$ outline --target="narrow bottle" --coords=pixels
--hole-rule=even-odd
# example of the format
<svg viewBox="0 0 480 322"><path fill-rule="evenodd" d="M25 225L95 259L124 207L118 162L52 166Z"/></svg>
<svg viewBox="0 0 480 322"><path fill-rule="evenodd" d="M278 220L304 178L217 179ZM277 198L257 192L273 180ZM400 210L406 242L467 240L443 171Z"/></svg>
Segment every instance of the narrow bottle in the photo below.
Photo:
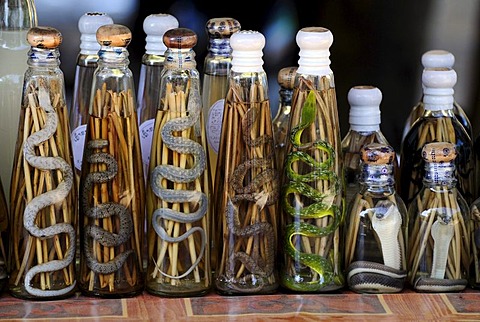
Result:
<svg viewBox="0 0 480 322"><path fill-rule="evenodd" d="M209 239L210 220L209 207L211 186L207 160L207 146L202 113L202 103L200 89L200 76L196 66L194 47L197 42L197 35L189 28L173 28L164 33L163 41L167 48L165 52L165 63L160 84L160 103L156 116L151 151L147 189L148 239L148 265L146 290L151 294L168 297L202 296L211 289L211 277Z"/></svg>
<svg viewBox="0 0 480 322"><path fill-rule="evenodd" d="M341 222L345 211L345 194L343 184L343 165L339 124L334 76L330 66L329 49L333 42L333 36L330 30L320 27L307 27L298 31L296 40L300 50L292 103L291 119L288 130L289 136L286 147L286 159L284 165L281 200L282 208L281 223L282 241L281 272L282 286L288 290L299 292L323 292L337 290L344 286Z"/></svg>
<svg viewBox="0 0 480 322"><path fill-rule="evenodd" d="M203 90L202 94L203 104L203 109L202 113L206 123L206 130L208 146L208 155L213 187L214 184L217 161L224 109L225 98L228 88L228 77L231 66L232 56L232 49L230 45L230 36L241 29L240 23L235 19L227 17L209 19L206 24L206 30L208 37L208 51L204 61L203 72Z"/></svg>
<svg viewBox="0 0 480 322"><path fill-rule="evenodd" d="M4 185L5 196L8 204L10 204L10 184L13 168L13 163L15 151L15 144L19 129L19 119L21 107L22 93L22 88L24 80L24 75L27 68L27 54L30 49L27 39L27 33L30 28L37 26L37 20L36 9L34 0L11 0L7 1L2 1L0 19L0 37L1 41L0 52L0 105L1 109L0 126L0 151L2 151L2 156L0 159L0 176Z"/></svg>
<svg viewBox="0 0 480 322"><path fill-rule="evenodd" d="M278 273L276 267L276 255L278 224L278 211L279 177L275 167L273 133L268 87L267 75L263 68L263 49L265 45L265 37L259 31L238 31L231 36L232 56L232 65L228 79L228 90L226 95L216 176L213 221L216 226L214 248L217 258L217 264L214 278L216 291L222 295L267 294L275 292L279 287Z"/></svg>
<svg viewBox="0 0 480 322"><path fill-rule="evenodd" d="M424 68L447 68L452 69L455 62L455 58L453 54L445 50L429 50L422 55L421 61ZM464 110L457 101L454 101L453 106L453 113L464 127L469 136L473 139L473 131L471 123L467 115ZM406 134L412 126L414 122L422 116L424 112L423 99L422 97L411 111L408 117L404 128L403 137L404 138Z"/></svg>
<svg viewBox="0 0 480 322"><path fill-rule="evenodd" d="M11 185L10 224L10 238L9 256L11 275L9 281L9 290L12 296L24 299L40 300L49 300L65 298L74 294L76 282L75 261L77 229L77 192L73 170L73 161L65 93L64 75L60 67L60 57L59 46L62 41L62 35L56 28L40 26L31 28L27 34L27 39L31 47L28 56L28 68L25 72L19 131L17 141Z"/></svg>
<svg viewBox="0 0 480 322"><path fill-rule="evenodd" d="M95 35L100 46L98 64L93 77L91 99L87 125L80 183L80 231L81 243L79 289L84 295L108 298L132 297L139 294L144 290L143 252L145 208L145 190L136 107L134 80L129 64L127 47L131 40L131 32L126 26L114 24L100 26Z"/></svg>
<svg viewBox="0 0 480 322"><path fill-rule="evenodd" d="M455 160L459 155L454 144L449 142L434 142L425 144L422 150L422 156L424 160L425 174L423 180L423 186L408 209L408 234L409 238L408 245L409 252L408 261L408 281L414 290L420 292L456 292L463 291L467 285L470 262L470 221L469 206L456 186L457 182L455 174Z"/></svg>
<svg viewBox="0 0 480 322"><path fill-rule="evenodd" d="M142 61L140 69L140 74L138 83L137 108L142 155L145 178L147 180L151 147L154 129L155 116L160 105L160 86L161 74L165 60L165 53L166 47L163 41L163 36L166 31L178 27L178 21L174 16L164 13L152 14L146 17L143 22L143 29L146 34L146 41L145 52L142 57Z"/></svg>
<svg viewBox="0 0 480 322"><path fill-rule="evenodd" d="M390 144L380 129L381 121L381 117L380 104L382 100L382 93L377 87L371 86L353 86L348 93L348 101L350 105L349 116L350 129L342 140L342 150L344 161L345 182L346 194L346 205L348 206L355 195L359 190L359 177L361 173L360 161L360 149L366 144L373 143ZM398 170L398 162L396 158L393 165L395 169L394 176Z"/></svg>
<svg viewBox="0 0 480 322"><path fill-rule="evenodd" d="M441 68L425 68L422 76L423 90L423 99L424 113L413 125L402 142L400 164L399 184L397 189L408 208L414 197L421 188L425 168L421 152L424 145L433 142L449 142L455 144L458 155L455 159L456 176L458 181L457 187L470 205L473 201L475 182L473 146L472 140L462 125L453 113L454 93L454 86L458 77L453 69Z"/></svg>
<svg viewBox="0 0 480 322"><path fill-rule="evenodd" d="M93 74L98 65L98 53L100 46L96 39L96 31L100 26L113 23L113 19L107 13L91 12L87 12L81 16L78 22L78 28L81 34L80 41L80 51L77 57L74 82L74 87L72 105L69 116L74 162L77 182L80 181L81 168L83 155L90 101L92 89Z"/></svg>
<svg viewBox="0 0 480 322"><path fill-rule="evenodd" d="M280 174L282 172L285 155L285 150L286 142L288 139L288 126L289 124L294 83L297 67L286 67L279 70L277 77L277 81L280 87L279 92L279 104L277 112L272 122L273 124L273 128L277 168Z"/></svg>
<svg viewBox="0 0 480 322"><path fill-rule="evenodd" d="M354 196L348 208L345 226L345 261L347 285L352 290L359 293L398 293L404 289L407 274L406 257L407 210L403 201L396 192L394 176L396 155L392 147L386 144L376 142L363 145L359 152L361 158L360 162L361 174L359 178L360 189Z"/></svg>
<svg viewBox="0 0 480 322"><path fill-rule="evenodd" d="M8 240L8 223L9 219L7 202L5 196L2 181L0 177L0 292L4 291L8 282L7 256L7 252L9 243Z"/></svg>

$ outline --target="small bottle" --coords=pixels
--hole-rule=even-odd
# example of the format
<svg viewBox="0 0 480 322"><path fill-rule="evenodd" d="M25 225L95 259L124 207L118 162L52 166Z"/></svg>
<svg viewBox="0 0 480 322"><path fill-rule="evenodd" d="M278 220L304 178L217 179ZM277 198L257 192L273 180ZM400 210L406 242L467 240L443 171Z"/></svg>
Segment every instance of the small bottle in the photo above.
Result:
<svg viewBox="0 0 480 322"><path fill-rule="evenodd" d="M100 26L95 35L100 46L98 64L93 77L91 99L87 125L80 183L80 231L81 243L79 289L84 295L108 298L119 298L135 296L141 293L144 288L143 254L145 207L145 189L136 107L134 80L129 64L127 47L131 40L131 31L126 27L117 23Z"/></svg>
<svg viewBox="0 0 480 322"><path fill-rule="evenodd" d="M228 88L228 75L231 67L232 55L232 49L230 45L230 36L241 29L240 23L235 19L228 17L221 18L212 18L208 20L205 26L208 37L208 51L204 61L203 72L203 90L202 94L203 104L203 116L206 123L206 130L208 146L208 154L213 187L214 184L217 161L224 109L225 98Z"/></svg>
<svg viewBox="0 0 480 322"><path fill-rule="evenodd" d="M400 160L399 183L396 188L408 208L414 197L421 188L425 168L421 152L424 145L433 142L449 142L455 144L458 155L455 161L456 177L458 181L457 187L469 205L473 202L475 179L473 147L473 142L463 126L453 113L454 93L454 86L458 77L454 70L445 68L425 68L422 76L423 90L423 99L424 113L413 125L402 142Z"/></svg>
<svg viewBox="0 0 480 322"><path fill-rule="evenodd" d="M469 206L456 186L457 182L455 174L455 160L459 155L454 144L449 142L426 143L422 151L422 157L424 161L425 173L423 180L423 186L408 209L408 239L408 280L414 291L435 293L444 292L457 292L462 291L466 288L468 281L468 272L470 264L470 221Z"/></svg>
<svg viewBox="0 0 480 322"><path fill-rule="evenodd" d="M112 19L107 13L92 12L88 12L81 16L78 22L78 28L81 34L80 41L80 51L77 57L72 105L69 115L73 153L76 177L78 182L80 181L81 168L89 109L92 82L94 72L98 64L98 53L100 46L96 39L96 31L100 26L113 23Z"/></svg>
<svg viewBox="0 0 480 322"><path fill-rule="evenodd" d="M296 40L300 50L294 89L286 149L286 158L283 169L281 201L282 208L280 233L282 231L281 248L281 283L284 288L296 292L325 292L341 289L345 284L342 264L343 260L341 223L345 212L345 194L343 184L343 162L334 76L330 66L329 49L333 42L333 36L330 30L320 27L303 28L297 33Z"/></svg>
<svg viewBox="0 0 480 322"><path fill-rule="evenodd" d="M166 47L163 41L163 36L166 31L178 27L178 21L174 16L164 13L152 14L146 17L143 22L143 29L146 34L146 50L143 56L140 71L138 93L137 115L138 115L140 137L145 178L147 179L151 147L154 129L154 123L157 110L160 105L160 86L161 74L165 60L165 53Z"/></svg>
<svg viewBox="0 0 480 322"><path fill-rule="evenodd" d="M222 295L272 294L278 289L279 283L276 265L278 223L277 218L278 212L279 177L275 167L273 133L270 105L268 94L268 84L267 75L263 68L263 49L265 45L265 38L259 31L238 31L232 35L231 41L233 61L229 76L229 86L225 101L215 187L213 222L216 226L214 248L217 258L217 264L214 276L215 290Z"/></svg>
<svg viewBox="0 0 480 322"><path fill-rule="evenodd" d="M406 246L407 210L402 200L396 192L394 176L396 155L392 147L386 144L376 142L366 144L362 146L359 153L361 158L360 163L361 173L359 180L361 189L354 195L353 200L349 206L345 226L345 261L347 284L350 289L359 293L398 293L404 289L407 274L406 257Z"/></svg>
<svg viewBox="0 0 480 322"><path fill-rule="evenodd" d="M8 208L5 196L2 181L0 177L0 293L4 291L8 282L7 257L6 250L8 250L7 246L9 245L8 240Z"/></svg>
<svg viewBox="0 0 480 322"><path fill-rule="evenodd" d="M380 90L373 86L353 86L348 93L348 101L350 105L349 118L350 127L342 142L342 150L344 161L345 180L346 190L346 205L348 206L355 195L359 190L359 177L361 173L360 160L360 150L365 144L374 143L378 143L390 145L380 129L381 119L380 105L382 98L382 94ZM396 158L393 165L395 169L394 174L398 169L398 162Z"/></svg>
<svg viewBox="0 0 480 322"><path fill-rule="evenodd" d="M422 55L421 61L424 68L448 68L452 69L455 62L455 58L453 54L445 50L429 50ZM467 115L458 102L454 101L453 106L453 113L464 127L469 136L473 139L473 132L471 123ZM404 128L403 137L404 138L406 134L416 120L422 116L424 112L423 97L413 108L408 117Z"/></svg>
<svg viewBox="0 0 480 322"><path fill-rule="evenodd" d="M277 80L280 87L279 92L279 104L277 112L272 122L273 126L275 149L277 168L280 174L282 172L285 155L285 146L288 139L288 125L290 117L293 89L297 67L286 67L279 70Z"/></svg>
<svg viewBox="0 0 480 322"><path fill-rule="evenodd" d="M28 68L25 72L19 131L16 145L15 166L11 181L10 228L9 256L11 275L9 281L9 294L22 299L41 300L61 299L74 295L76 283L75 261L77 230L77 192L73 169L73 162L65 92L64 74L60 68L60 58L59 46L62 41L62 35L56 28L40 26L31 28L27 34L27 39L31 47L28 56Z"/></svg>
<svg viewBox="0 0 480 322"><path fill-rule="evenodd" d="M211 287L210 253L209 244L210 219L209 208L211 186L207 160L207 146L202 113L202 103L200 89L200 75L196 68L195 53L193 49L197 42L197 35L189 28L173 28L164 33L163 41L167 48L165 52L165 63L160 84L160 104L157 110L154 129L147 187L148 241L148 265L146 290L151 294L167 297L201 296L207 294Z"/></svg>

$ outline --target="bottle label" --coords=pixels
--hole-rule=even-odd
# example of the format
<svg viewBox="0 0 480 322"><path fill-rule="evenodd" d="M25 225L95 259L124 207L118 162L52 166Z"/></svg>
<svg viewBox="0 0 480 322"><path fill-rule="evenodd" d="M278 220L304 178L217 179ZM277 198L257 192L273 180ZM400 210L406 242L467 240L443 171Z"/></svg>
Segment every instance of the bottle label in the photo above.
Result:
<svg viewBox="0 0 480 322"><path fill-rule="evenodd" d="M154 123L155 119L153 118L143 122L139 127L140 140L142 153L142 159L144 164L147 165L149 164L151 147L154 131Z"/></svg>
<svg viewBox="0 0 480 322"><path fill-rule="evenodd" d="M77 127L72 131L71 136L73 155L75 168L80 171L81 171L84 147L86 132L87 125L85 124Z"/></svg>
<svg viewBox="0 0 480 322"><path fill-rule="evenodd" d="M209 145L217 155L218 154L222 125L224 109L224 98L217 101L210 107L207 120L207 125L206 129L207 135L207 140Z"/></svg>

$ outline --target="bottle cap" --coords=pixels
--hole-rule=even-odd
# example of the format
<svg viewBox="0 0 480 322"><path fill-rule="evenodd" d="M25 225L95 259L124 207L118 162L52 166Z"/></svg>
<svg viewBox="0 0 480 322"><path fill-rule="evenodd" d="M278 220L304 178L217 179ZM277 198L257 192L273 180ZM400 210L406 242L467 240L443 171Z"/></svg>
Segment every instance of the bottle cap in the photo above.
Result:
<svg viewBox="0 0 480 322"><path fill-rule="evenodd" d="M39 48L52 49L57 48L61 44L63 39L60 31L55 28L46 26L38 26L30 28L27 34L27 40L29 44L33 47Z"/></svg>
<svg viewBox="0 0 480 322"><path fill-rule="evenodd" d="M279 71L277 79L278 83L282 88L287 89L293 89L294 85L295 77L297 69L297 67L287 67L283 68Z"/></svg>
<svg viewBox="0 0 480 322"><path fill-rule="evenodd" d="M96 33L99 27L103 25L113 24L113 19L109 15L105 13L93 12L88 12L81 16L78 22L78 27L81 34L80 41L80 54L91 55L96 55L100 49L100 46L96 38Z"/></svg>
<svg viewBox="0 0 480 322"><path fill-rule="evenodd" d="M110 24L99 27L96 33L96 37L99 44L103 46L116 47L126 47L130 44L132 36L131 32L129 28L123 25L117 24Z"/></svg>
<svg viewBox="0 0 480 322"><path fill-rule="evenodd" d="M174 28L166 31L163 37L163 41L167 48L182 49L186 49L193 48L197 43L197 37L196 33L192 30L187 28Z"/></svg>
<svg viewBox="0 0 480 322"><path fill-rule="evenodd" d="M384 164L393 164L395 156L395 150L390 146L385 144L375 143L370 143L363 146L360 151L362 161L367 164L381 165Z"/></svg>
<svg viewBox="0 0 480 322"><path fill-rule="evenodd" d="M300 58L298 62L299 66L297 72L299 74L304 74L322 76L332 73L330 66L330 58L329 60L330 53L329 49L333 42L333 36L330 30L322 27L307 27L299 30L296 36L296 42L300 49L299 54Z"/></svg>
<svg viewBox="0 0 480 322"><path fill-rule="evenodd" d="M230 38L231 35L241 29L241 25L236 19L228 17L222 17L220 18L213 18L208 20L206 24L206 30L210 38L214 38L218 39L223 38Z"/></svg>
<svg viewBox="0 0 480 322"><path fill-rule="evenodd" d="M353 86L348 93L348 101L350 105L349 118L350 129L358 132L371 131L376 131L380 129L381 119L380 104L382 100L382 93L377 87L371 86Z"/></svg>
<svg viewBox="0 0 480 322"><path fill-rule="evenodd" d="M164 55L164 53L167 48L163 41L163 37L166 31L179 27L179 21L173 16L169 14L163 13L159 13L157 14L152 14L146 17L143 23L143 28L146 35L146 54L159 55Z"/></svg>
<svg viewBox="0 0 480 322"><path fill-rule="evenodd" d="M262 33L257 31L243 30L244 31L239 31L233 34L230 39L230 44L232 48L232 63L231 70L237 72L259 72L264 71L263 66L263 49L265 45L265 38Z"/></svg>
<svg viewBox="0 0 480 322"><path fill-rule="evenodd" d="M421 60L424 68L433 68L437 67L452 68L454 64L455 58L453 54L445 50L431 50L424 53Z"/></svg>
<svg viewBox="0 0 480 322"><path fill-rule="evenodd" d="M456 158L457 154L456 147L453 143L447 142L434 142L425 144L422 150L422 157L426 162L430 163L434 163L451 162Z"/></svg>
<svg viewBox="0 0 480 322"><path fill-rule="evenodd" d="M457 74L453 69L445 68L427 68L423 70L422 77L422 83L424 98L423 97L424 108L431 111L438 110L453 109L454 98L453 96L454 92L453 88L457 80Z"/></svg>

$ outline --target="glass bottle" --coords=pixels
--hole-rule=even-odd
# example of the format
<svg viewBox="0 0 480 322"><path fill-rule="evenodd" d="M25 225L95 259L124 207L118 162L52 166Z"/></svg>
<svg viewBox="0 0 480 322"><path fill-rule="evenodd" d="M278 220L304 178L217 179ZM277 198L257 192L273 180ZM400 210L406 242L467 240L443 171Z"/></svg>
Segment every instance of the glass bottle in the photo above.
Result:
<svg viewBox="0 0 480 322"><path fill-rule="evenodd" d="M402 142L401 149L399 183L397 189L408 208L414 197L422 186L424 168L424 162L421 155L421 151L424 145L431 142L449 142L455 144L458 155L455 161L458 183L457 187L469 204L473 201L475 183L474 166L473 141L453 113L454 87L457 77L454 69L438 68L425 68L422 76L423 90L423 98L424 114L413 125Z"/></svg>
<svg viewBox="0 0 480 322"><path fill-rule="evenodd" d="M19 128L19 119L21 107L22 93L22 89L24 78L24 74L27 69L27 54L30 49L27 39L27 33L30 28L37 26L37 20L36 9L34 0L1 0L0 29L0 105L1 109L0 126L0 151L2 151L2 156L0 159L0 176L4 184L4 190L7 204L10 204L10 182L13 169L13 164L15 149L15 144Z"/></svg>
<svg viewBox="0 0 480 322"><path fill-rule="evenodd" d="M445 50L429 50L422 55L421 61L424 68L447 68L452 69L455 61L455 57L452 53ZM473 132L471 123L466 113L457 101L454 101L453 106L453 113L464 127L469 136L473 139ZM404 138L406 134L412 126L414 122L422 116L424 112L423 97L413 108L408 117L404 128L403 137Z"/></svg>
<svg viewBox="0 0 480 322"><path fill-rule="evenodd" d="M279 70L277 77L277 81L280 87L279 92L279 104L277 112L272 122L273 124L274 141L275 145L275 151L278 171L282 174L285 155L285 147L287 139L287 134L290 116L294 83L297 67L286 67Z"/></svg>
<svg viewBox="0 0 480 322"><path fill-rule="evenodd" d="M480 289L480 198L478 198L470 205L470 210L471 228L470 237L471 241L470 246L472 250L471 255L471 262L469 268L469 284L472 288L476 289Z"/></svg>
<svg viewBox="0 0 480 322"><path fill-rule="evenodd" d="M64 75L60 67L60 57L59 46L62 41L62 35L56 28L40 26L31 28L27 34L27 39L31 47L28 56L28 68L25 72L19 130L17 141L11 185L9 262L11 274L9 281L9 290L12 296L24 299L49 300L65 298L74 294L76 282L75 263L77 228L77 192L73 170L73 161L65 93Z"/></svg>
<svg viewBox="0 0 480 322"><path fill-rule="evenodd" d="M167 48L165 52L165 63L160 84L160 102L155 121L147 187L148 241L148 265L146 290L151 294L167 297L201 296L207 294L211 287L211 277L209 239L210 220L209 207L211 186L206 153L207 146L202 113L202 105L200 89L200 75L196 68L195 53L193 49L197 42L197 35L189 28L173 28L164 33L163 40Z"/></svg>
<svg viewBox="0 0 480 322"><path fill-rule="evenodd" d="M447 142L426 143L422 150L422 156L424 160L425 174L423 180L423 186L408 209L408 251L408 281L414 290L420 292L457 292L462 291L466 288L470 263L470 223L469 206L456 186L457 180L455 174L455 158L459 156L454 143Z"/></svg>
<svg viewBox="0 0 480 322"><path fill-rule="evenodd" d="M214 248L217 258L217 264L214 276L215 290L223 295L266 294L274 293L279 287L278 273L276 267L277 240L278 224L277 219L279 187L279 177L275 167L273 133L270 105L268 94L268 84L267 75L263 68L263 49L265 45L265 37L259 31L238 31L231 36L232 56L232 65L228 79L228 90L226 95L216 175L213 222L216 226Z"/></svg>
<svg viewBox="0 0 480 322"><path fill-rule="evenodd" d="M295 38L300 49L299 66L297 70L288 131L289 137L286 146L286 159L284 165L281 199L282 209L281 219L282 243L281 270L282 286L288 290L299 292L324 292L340 289L345 285L342 263L341 223L345 212L345 194L343 184L343 165L339 124L334 76L330 68L329 49L334 40L330 30L320 27L309 27L300 29Z"/></svg>
<svg viewBox="0 0 480 322"><path fill-rule="evenodd" d="M98 65L98 53L100 46L96 39L96 31L100 26L113 23L113 19L106 13L92 12L87 12L81 16L78 22L78 28L81 34L80 41L80 51L77 57L74 82L74 87L72 105L69 115L73 153L76 177L79 183L80 180L81 169L89 110L90 99L92 88L93 74Z"/></svg>
<svg viewBox="0 0 480 322"><path fill-rule="evenodd" d="M145 282L144 277L142 252L144 239L145 199L145 190L136 107L134 80L129 64L127 47L131 40L131 32L126 26L114 24L100 26L95 34L100 45L98 64L93 76L91 99L87 125L80 183L80 232L81 244L79 288L84 295L108 298L118 298L135 296L143 291Z"/></svg>
<svg viewBox="0 0 480 322"><path fill-rule="evenodd" d="M142 157L145 177L147 181L149 163L151 147L154 129L155 116L160 105L160 88L161 74L165 60L165 53L166 47L163 41L163 36L166 31L178 27L178 20L172 15L165 13L159 13L157 14L152 14L146 17L143 22L143 29L146 34L146 50L143 56L140 71L138 93L137 98L138 102L137 106Z"/></svg>
<svg viewBox="0 0 480 322"><path fill-rule="evenodd" d="M8 282L7 258L6 247L9 245L8 240L8 208L5 196L2 181L0 177L0 292L4 291Z"/></svg>
<svg viewBox="0 0 480 322"><path fill-rule="evenodd" d="M222 120L224 111L225 98L228 88L228 75L231 67L232 55L232 49L230 45L230 36L241 29L240 23L235 19L228 17L212 18L208 20L205 27L209 40L203 68L203 79L202 83L203 87L202 97L203 101L203 116L206 123L206 130L208 146L208 153L212 183L212 187L214 187L214 183L222 124Z"/></svg>
<svg viewBox="0 0 480 322"><path fill-rule="evenodd" d="M386 144L376 142L364 144L360 149L360 165L361 173L359 177L360 189L353 197L352 201L349 205L345 226L345 261L347 285L352 290L359 293L397 293L403 290L407 276L406 255L407 210L403 201L396 192L394 176L396 155L392 147Z"/></svg>
<svg viewBox="0 0 480 322"><path fill-rule="evenodd" d="M346 195L346 205L348 206L355 195L359 190L359 177L361 173L360 160L360 150L363 145L371 143L379 143L389 145L388 141L383 134L380 128L381 120L380 104L382 99L382 93L377 87L371 86L354 86L349 91L347 97L350 105L349 118L350 129L342 140L342 149L344 164ZM393 166L395 169L394 176L398 170L398 162L395 158Z"/></svg>

